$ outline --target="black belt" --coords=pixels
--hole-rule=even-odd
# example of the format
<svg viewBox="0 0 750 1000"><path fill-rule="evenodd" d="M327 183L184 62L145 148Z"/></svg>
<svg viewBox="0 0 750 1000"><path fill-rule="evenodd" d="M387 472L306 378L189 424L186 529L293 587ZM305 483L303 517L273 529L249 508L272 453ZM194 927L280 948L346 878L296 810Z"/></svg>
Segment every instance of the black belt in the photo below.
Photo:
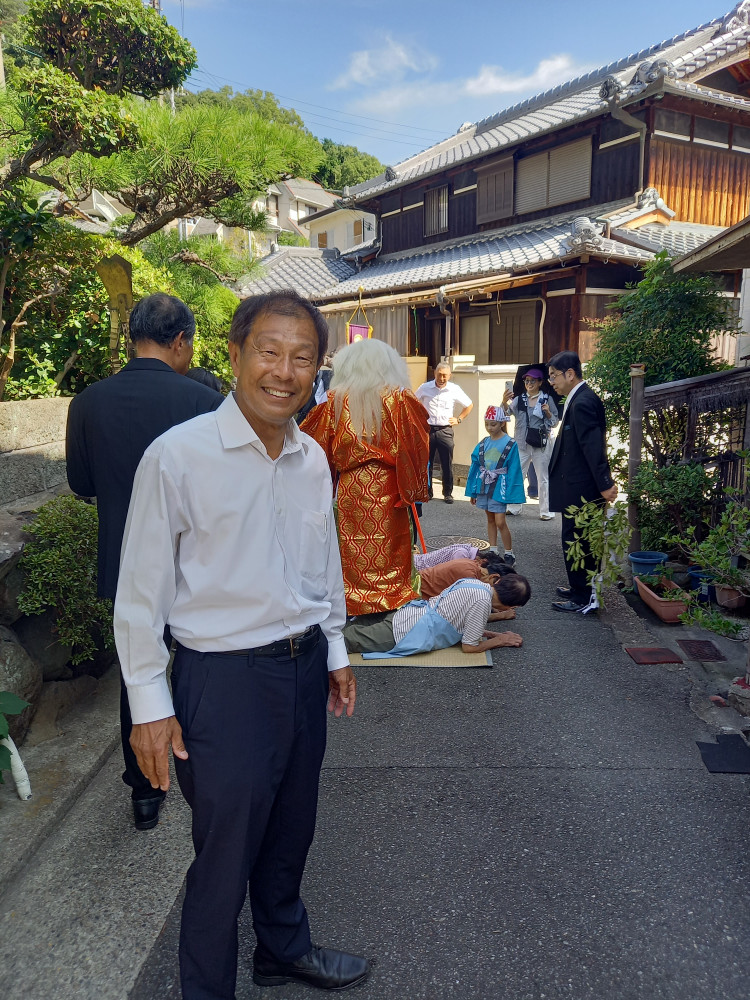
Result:
<svg viewBox="0 0 750 1000"><path fill-rule="evenodd" d="M443 429L448 429L453 425L429 425L429 431L434 432L432 431L437 431Z"/></svg>
<svg viewBox="0 0 750 1000"><path fill-rule="evenodd" d="M303 633L296 636L281 640L259 647L228 652L221 655L246 656L252 654L256 656L283 658L294 658L312 650L319 641L321 630L319 625L309 626Z"/></svg>

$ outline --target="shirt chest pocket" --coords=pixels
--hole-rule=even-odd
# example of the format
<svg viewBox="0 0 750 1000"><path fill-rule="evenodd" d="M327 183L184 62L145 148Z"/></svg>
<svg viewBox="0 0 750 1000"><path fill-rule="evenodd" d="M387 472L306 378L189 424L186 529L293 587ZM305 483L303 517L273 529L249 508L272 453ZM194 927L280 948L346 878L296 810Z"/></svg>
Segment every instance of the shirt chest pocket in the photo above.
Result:
<svg viewBox="0 0 750 1000"><path fill-rule="evenodd" d="M328 515L317 511L303 510L299 516L299 542L300 572L304 581L310 584L317 596L324 596L325 591L329 541L330 519Z"/></svg>

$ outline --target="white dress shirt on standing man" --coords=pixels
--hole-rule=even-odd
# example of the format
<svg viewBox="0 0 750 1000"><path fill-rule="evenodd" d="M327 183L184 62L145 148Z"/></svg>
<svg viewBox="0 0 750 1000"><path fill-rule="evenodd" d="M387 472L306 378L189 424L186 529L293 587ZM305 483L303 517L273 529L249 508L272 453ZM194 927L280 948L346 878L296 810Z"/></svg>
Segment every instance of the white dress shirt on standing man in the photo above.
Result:
<svg viewBox="0 0 750 1000"><path fill-rule="evenodd" d="M324 454L316 442L290 422L281 456L273 461L231 394L217 410L168 430L147 449L138 468L126 526L114 619L118 651L135 724L155 721L175 714L166 678L168 653L161 636L166 623L179 644L204 653L255 648L302 632L318 623L328 640L328 671L348 666L349 660L341 632L346 616L340 559L332 510L331 480Z"/></svg>

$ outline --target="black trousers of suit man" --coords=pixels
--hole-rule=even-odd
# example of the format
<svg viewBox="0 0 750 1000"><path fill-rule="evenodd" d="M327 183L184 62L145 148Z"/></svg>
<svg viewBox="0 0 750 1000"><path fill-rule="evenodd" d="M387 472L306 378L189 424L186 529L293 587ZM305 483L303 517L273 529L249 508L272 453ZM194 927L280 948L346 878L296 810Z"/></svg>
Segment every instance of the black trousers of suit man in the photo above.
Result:
<svg viewBox="0 0 750 1000"><path fill-rule="evenodd" d="M196 855L187 876L180 937L180 968L183 1000L234 1000L237 965L237 920L248 892L260 955L281 962L295 962L312 948L306 911L300 896L300 885L315 826L320 771L326 744L326 704L328 692L327 641L321 632L317 647L293 659L219 653L199 653L177 645L172 680L176 716L182 727L188 760L174 759L179 785L192 810L192 835Z"/></svg>
<svg viewBox="0 0 750 1000"><path fill-rule="evenodd" d="M596 566L596 561L584 545L585 563L581 569L573 569L567 545L574 540L575 530L574 519L565 513L569 506L580 506L582 502L593 501L605 504L601 494L612 486L613 482L606 452L606 424L604 408L600 399L585 382L571 396L563 412L549 467L550 510L562 513L562 546L569 586L571 591L570 599L577 604L587 604L591 593L588 575Z"/></svg>
<svg viewBox="0 0 750 1000"><path fill-rule="evenodd" d="M432 496L432 479L436 454L439 459L442 472L442 483L443 497L451 497L453 490L453 470L452 466L454 447L454 432L452 424L440 427L429 425L429 456L430 478L430 492Z"/></svg>

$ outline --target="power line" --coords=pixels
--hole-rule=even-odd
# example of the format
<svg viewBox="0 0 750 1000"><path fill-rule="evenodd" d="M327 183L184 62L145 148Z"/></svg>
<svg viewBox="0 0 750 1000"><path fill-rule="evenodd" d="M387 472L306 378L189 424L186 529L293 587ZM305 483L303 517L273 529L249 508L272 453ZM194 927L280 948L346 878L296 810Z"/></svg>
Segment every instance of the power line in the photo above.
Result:
<svg viewBox="0 0 750 1000"><path fill-rule="evenodd" d="M284 95L273 93L274 97L280 101L288 101L324 110L354 118L360 118L364 120L390 125L400 128L437 135L444 138L446 133L437 130L424 128L413 125L394 122L362 115L352 112L345 112L338 109L316 104ZM248 89L246 83L230 79L198 67L198 71L211 78L233 84Z"/></svg>

